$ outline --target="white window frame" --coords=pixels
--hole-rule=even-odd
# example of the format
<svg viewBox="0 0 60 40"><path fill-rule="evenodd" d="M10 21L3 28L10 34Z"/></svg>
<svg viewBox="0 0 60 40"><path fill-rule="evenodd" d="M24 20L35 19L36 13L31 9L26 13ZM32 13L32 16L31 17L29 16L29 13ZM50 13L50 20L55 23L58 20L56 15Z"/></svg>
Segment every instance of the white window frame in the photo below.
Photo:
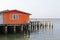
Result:
<svg viewBox="0 0 60 40"><path fill-rule="evenodd" d="M17 14L10 14L10 19L13 20L18 20L19 19L19 15Z"/></svg>

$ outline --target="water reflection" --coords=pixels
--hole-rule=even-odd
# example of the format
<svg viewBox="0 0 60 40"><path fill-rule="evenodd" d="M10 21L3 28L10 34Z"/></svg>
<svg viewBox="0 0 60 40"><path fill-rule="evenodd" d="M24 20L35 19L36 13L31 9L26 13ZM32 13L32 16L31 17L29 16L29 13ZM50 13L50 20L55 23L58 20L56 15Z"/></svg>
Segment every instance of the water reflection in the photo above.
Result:
<svg viewBox="0 0 60 40"><path fill-rule="evenodd" d="M30 38L30 35L26 35L20 34L10 34L6 35L0 35L0 40L26 40Z"/></svg>
<svg viewBox="0 0 60 40"><path fill-rule="evenodd" d="M53 25L49 25L51 26L40 26L40 30L38 30L43 32L46 31L53 30Z"/></svg>

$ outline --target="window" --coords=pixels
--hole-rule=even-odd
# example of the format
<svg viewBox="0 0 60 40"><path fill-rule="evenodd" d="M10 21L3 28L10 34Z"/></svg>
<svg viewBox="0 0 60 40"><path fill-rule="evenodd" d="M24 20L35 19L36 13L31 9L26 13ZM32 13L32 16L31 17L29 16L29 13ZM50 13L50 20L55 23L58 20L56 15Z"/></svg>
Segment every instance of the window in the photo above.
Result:
<svg viewBox="0 0 60 40"><path fill-rule="evenodd" d="M13 20L18 20L18 14L10 14L10 19Z"/></svg>

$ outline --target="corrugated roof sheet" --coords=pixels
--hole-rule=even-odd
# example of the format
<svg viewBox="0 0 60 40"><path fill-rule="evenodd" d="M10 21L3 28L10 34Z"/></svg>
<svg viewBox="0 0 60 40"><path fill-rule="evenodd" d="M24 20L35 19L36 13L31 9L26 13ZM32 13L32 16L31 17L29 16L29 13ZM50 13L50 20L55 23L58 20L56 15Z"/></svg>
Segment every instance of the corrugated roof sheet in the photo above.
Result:
<svg viewBox="0 0 60 40"><path fill-rule="evenodd" d="M2 10L4 11L0 11L0 13L7 12L15 11L18 12L22 12L20 13L31 15L30 13L25 12L17 10Z"/></svg>

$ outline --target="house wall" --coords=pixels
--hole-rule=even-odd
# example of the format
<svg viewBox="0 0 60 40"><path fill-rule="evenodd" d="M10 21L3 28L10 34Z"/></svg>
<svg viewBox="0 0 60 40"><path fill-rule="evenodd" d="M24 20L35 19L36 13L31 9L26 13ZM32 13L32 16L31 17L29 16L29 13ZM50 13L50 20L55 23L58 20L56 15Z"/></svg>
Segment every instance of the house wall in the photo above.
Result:
<svg viewBox="0 0 60 40"><path fill-rule="evenodd" d="M28 20L29 22L29 15L18 12L12 11L14 12L7 12L3 13L3 24L25 24ZM11 14L18 14L19 15L19 19L17 20L11 20L10 17Z"/></svg>

